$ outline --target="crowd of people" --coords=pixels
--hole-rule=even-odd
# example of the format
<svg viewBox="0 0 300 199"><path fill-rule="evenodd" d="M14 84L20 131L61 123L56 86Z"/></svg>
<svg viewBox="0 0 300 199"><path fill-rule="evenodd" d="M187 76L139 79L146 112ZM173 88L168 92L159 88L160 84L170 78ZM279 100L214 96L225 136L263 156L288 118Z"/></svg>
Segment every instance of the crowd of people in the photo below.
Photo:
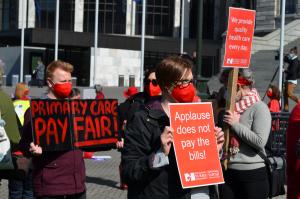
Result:
<svg viewBox="0 0 300 199"><path fill-rule="evenodd" d="M279 103L281 94L276 86L271 84L266 95L270 98L268 105L262 101L255 87L254 74L250 69L239 69L236 93L233 112L225 110L229 69L223 70L219 78L223 86L213 100L216 105L214 110L216 121L214 131L221 162L225 156L229 160L228 169L223 171L225 184L217 186L210 186L182 189L172 142L174 130L170 125L169 103L186 103L201 102L194 84L193 67L193 61L183 56L172 56L164 59L154 68L147 71L145 75L143 92L139 92L136 87L130 87L123 93L126 100L118 105L118 119L120 131L116 147L121 153L121 161L119 166L120 180L120 188L128 191L128 199L137 199L155 198L164 199L212 199L216 198L225 199L268 199L269 189L268 174L264 160L259 154L266 154L265 148L271 131L279 128L279 123L272 121L271 112L275 113L280 112L281 108ZM1 117L5 122L5 128L11 143L12 156L16 167L21 171L0 170L0 178L9 179L9 199L30 198L44 199L63 198L82 199L86 198L86 173L84 158L92 155L77 149L66 151L49 152L43 151L42 147L33 142L30 106L29 87L24 83L18 83L16 87L13 100L0 88L0 109ZM287 134L287 195L289 199L295 199L300 198L300 136L298 132L300 127L300 105L298 104L291 114L290 122ZM72 87L71 75L73 68L72 64L58 60L50 63L45 70L45 78L48 91L42 99L81 99L80 90ZM229 154L224 154L223 145L225 140L223 129L224 125L230 126L231 132ZM292 98L295 81L291 75L286 78L286 90L284 95ZM105 99L103 88L99 85L95 85L96 99ZM297 49L292 49L289 60L291 67L297 53ZM284 103L284 109L288 109L288 104ZM45 84L40 81L39 86Z"/></svg>

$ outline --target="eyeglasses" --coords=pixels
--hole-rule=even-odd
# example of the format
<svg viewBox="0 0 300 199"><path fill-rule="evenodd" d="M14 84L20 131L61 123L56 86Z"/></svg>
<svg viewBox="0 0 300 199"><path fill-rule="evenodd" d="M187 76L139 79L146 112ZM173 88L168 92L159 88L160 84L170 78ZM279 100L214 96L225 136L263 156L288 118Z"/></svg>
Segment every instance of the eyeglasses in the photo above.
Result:
<svg viewBox="0 0 300 199"><path fill-rule="evenodd" d="M147 79L146 81L145 79L145 85L149 85L151 82L153 86L157 86L158 84L157 80L156 79L152 79L151 81L151 79Z"/></svg>
<svg viewBox="0 0 300 199"><path fill-rule="evenodd" d="M179 88L185 88L189 86L191 84L195 84L196 83L196 79L189 79L191 80L185 79L180 80L176 81L174 85L177 86L179 86Z"/></svg>

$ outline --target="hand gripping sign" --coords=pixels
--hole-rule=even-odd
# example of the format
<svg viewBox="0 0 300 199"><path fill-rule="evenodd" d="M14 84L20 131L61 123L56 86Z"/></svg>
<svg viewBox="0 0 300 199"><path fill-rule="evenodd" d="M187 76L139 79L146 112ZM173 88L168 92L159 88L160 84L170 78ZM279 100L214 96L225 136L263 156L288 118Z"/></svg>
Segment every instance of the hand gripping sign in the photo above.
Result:
<svg viewBox="0 0 300 199"><path fill-rule="evenodd" d="M174 130L174 140L173 144L176 156L177 164L182 186L183 188L187 188L224 183L219 157L214 129L214 123L212 107L212 103L173 103L169 105L170 111L170 118L171 126Z"/></svg>
<svg viewBox="0 0 300 199"><path fill-rule="evenodd" d="M35 144L41 145L44 151L54 151L71 150L75 148L84 148L88 150L105 150L113 148L117 140L118 132L117 107L118 103L117 100L112 99L96 100L53 100L47 99L43 100L39 99L33 99L31 102L32 131Z"/></svg>
<svg viewBox="0 0 300 199"><path fill-rule="evenodd" d="M238 8L233 8L231 7L229 11L228 25L227 32L225 48L225 52L223 64L223 67L231 67L248 68L250 64L251 52L253 36L255 23L255 10L250 10Z"/></svg>

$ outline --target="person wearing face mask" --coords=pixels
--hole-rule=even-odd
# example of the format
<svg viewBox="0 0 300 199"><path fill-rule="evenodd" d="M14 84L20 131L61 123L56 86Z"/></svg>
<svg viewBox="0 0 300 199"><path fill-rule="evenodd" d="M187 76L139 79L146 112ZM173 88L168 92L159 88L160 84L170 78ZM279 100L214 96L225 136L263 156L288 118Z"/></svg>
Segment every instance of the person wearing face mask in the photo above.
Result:
<svg viewBox="0 0 300 199"><path fill-rule="evenodd" d="M157 100L161 94L161 90L156 80L155 72L155 68L151 68L145 73L144 84L144 91L142 92L138 92L132 95L128 96L128 91L132 90L134 90L130 87L127 92L124 92L124 96L128 98L122 103L118 106L118 113L119 129L121 129L120 133L119 134L118 141L116 144L117 149L121 151L122 153L122 149L124 145L124 132L127 120L129 120L134 114L136 112L144 107L148 102L153 100ZM127 189L127 184L123 183L121 175L122 171L122 169L121 164L119 168L120 176L120 188L123 189Z"/></svg>
<svg viewBox="0 0 300 199"><path fill-rule="evenodd" d="M34 193L37 199L59 198L86 199L85 176L85 168L82 151L78 150L51 152L44 152L41 147L33 143L31 123L30 110L28 110L25 114L24 126L21 140L19 145L23 153L27 156L32 157L33 169L33 181ZM65 99L70 97L72 91L71 74L73 70L73 66L71 64L58 60L50 63L47 67L46 73L48 89L48 92L45 98L54 100L59 99Z"/></svg>
<svg viewBox="0 0 300 199"><path fill-rule="evenodd" d="M219 185L220 195L221 199L268 199L269 187L267 172L264 160L258 153L264 153L266 156L265 148L269 135L271 127L271 116L266 104L260 100L260 97L256 89L253 87L254 81L252 73L249 69L240 69L237 84L237 92L234 112L227 111L223 120L230 127L232 132L230 141L229 156L228 168L224 173L225 184Z"/></svg>
<svg viewBox="0 0 300 199"><path fill-rule="evenodd" d="M142 109L135 113L131 119L127 121L125 132L125 138L122 158L123 178L128 185L128 199L200 199L209 198L209 192L208 187L204 187L189 189L183 189L181 185L172 143L174 130L170 126L168 103L176 103L193 102L195 98L196 92L193 82L192 67L191 63L186 59L179 57L167 57L156 68L156 73L157 81L162 91L162 95L160 99L153 102ZM224 134L220 128L215 127L214 129L217 140L219 150L221 149L224 141Z"/></svg>
<svg viewBox="0 0 300 199"><path fill-rule="evenodd" d="M297 72L298 74L299 61L297 55L297 47L293 47L290 51L290 52L284 59L285 62L288 63L288 68L285 70L284 71L286 74L285 82L284 99L284 111L289 112L289 98L298 103L300 102L297 96L294 95L294 91L297 85Z"/></svg>

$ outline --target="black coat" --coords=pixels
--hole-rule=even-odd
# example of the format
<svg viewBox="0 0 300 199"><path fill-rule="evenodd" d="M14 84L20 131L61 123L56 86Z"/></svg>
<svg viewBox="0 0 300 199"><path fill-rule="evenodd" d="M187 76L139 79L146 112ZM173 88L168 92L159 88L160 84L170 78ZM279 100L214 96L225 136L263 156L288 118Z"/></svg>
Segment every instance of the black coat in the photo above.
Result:
<svg viewBox="0 0 300 199"><path fill-rule="evenodd" d="M169 119L165 113L161 110L145 108L135 113L131 120L127 122L125 133L124 149L122 158L123 176L124 181L128 184L128 199L185 199L190 198L190 189L182 189L179 176L173 147L171 148L169 156L169 165L156 169L150 168L149 164L151 156L154 153L159 149L161 145L160 136L164 129L164 127L169 125Z"/></svg>
<svg viewBox="0 0 300 199"><path fill-rule="evenodd" d="M285 70L286 74L286 81L289 80L297 80L297 76L299 64L299 62L298 58L296 58L292 60L285 58L285 60L289 65L286 71Z"/></svg>

